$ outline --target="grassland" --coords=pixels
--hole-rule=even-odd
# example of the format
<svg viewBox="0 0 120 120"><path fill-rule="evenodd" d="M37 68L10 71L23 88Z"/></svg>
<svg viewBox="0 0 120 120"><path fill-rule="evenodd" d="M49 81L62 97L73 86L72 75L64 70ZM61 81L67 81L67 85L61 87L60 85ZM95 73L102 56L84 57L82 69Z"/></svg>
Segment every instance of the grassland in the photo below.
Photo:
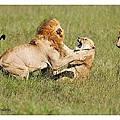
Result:
<svg viewBox="0 0 120 120"><path fill-rule="evenodd" d="M0 114L3 115L13 114L14 115L18 114L31 115L31 114L36 115L61 115L59 114L68 115L82 115L96 115L103 115L103 114L107 115L120 114L120 54L120 50L115 46L117 39L117 34L120 27L120 6L0 6L0 35L5 34L6 36L6 40L0 42L0 55L6 50L14 46L25 43L28 43L31 39L36 33L36 29L39 24L45 19L52 18L57 18L61 23L61 25L65 32L65 38L64 43L72 49L77 45L76 38L79 36L85 36L92 39L96 45L96 52L95 61L91 71L90 77L85 80L79 80L75 82L71 82L67 80L61 81L54 81L48 78L38 77L33 77L28 80L18 80L1 75L0 76Z"/></svg>

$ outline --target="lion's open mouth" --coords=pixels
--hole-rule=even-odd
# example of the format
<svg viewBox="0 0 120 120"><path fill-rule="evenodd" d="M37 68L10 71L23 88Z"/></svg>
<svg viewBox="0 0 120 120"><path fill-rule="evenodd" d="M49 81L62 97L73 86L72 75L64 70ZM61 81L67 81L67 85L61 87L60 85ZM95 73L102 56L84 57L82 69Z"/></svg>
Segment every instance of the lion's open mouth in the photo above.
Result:
<svg viewBox="0 0 120 120"><path fill-rule="evenodd" d="M59 27L56 32L56 33L60 35L62 31Z"/></svg>

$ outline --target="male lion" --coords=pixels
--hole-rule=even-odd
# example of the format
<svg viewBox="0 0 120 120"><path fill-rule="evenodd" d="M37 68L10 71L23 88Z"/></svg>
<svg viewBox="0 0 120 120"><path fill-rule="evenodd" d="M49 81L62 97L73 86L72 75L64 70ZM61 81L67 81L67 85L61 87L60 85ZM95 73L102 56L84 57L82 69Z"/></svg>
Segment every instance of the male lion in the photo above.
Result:
<svg viewBox="0 0 120 120"><path fill-rule="evenodd" d="M120 47L120 29L118 35L118 40L116 45L119 49Z"/></svg>
<svg viewBox="0 0 120 120"><path fill-rule="evenodd" d="M78 39L77 39L79 43L79 45L75 48L74 52L81 51L85 51L87 52L86 57L87 58L83 61L76 61L76 60L69 63L66 69L65 69L61 72L57 74L54 76L52 77L56 80L62 78L69 78L73 80L79 78L84 78L88 77L92 66L94 61L95 51L95 47L94 43L91 39L83 37L78 37Z"/></svg>
<svg viewBox="0 0 120 120"><path fill-rule="evenodd" d="M37 31L37 35L33 38L29 44L23 44L12 48L8 50L4 53L2 55L0 58L0 69L3 71L8 71L8 72L16 77L20 77L22 78L27 77L27 80L30 72L33 72L39 69L45 68L48 64L52 69L52 70L56 70L66 64L74 60L84 60L85 58L85 54L83 54L84 52L79 53L79 54L74 52L71 50L63 43L64 35L63 29L61 28L60 23L57 19L53 19L43 23L38 29Z"/></svg>

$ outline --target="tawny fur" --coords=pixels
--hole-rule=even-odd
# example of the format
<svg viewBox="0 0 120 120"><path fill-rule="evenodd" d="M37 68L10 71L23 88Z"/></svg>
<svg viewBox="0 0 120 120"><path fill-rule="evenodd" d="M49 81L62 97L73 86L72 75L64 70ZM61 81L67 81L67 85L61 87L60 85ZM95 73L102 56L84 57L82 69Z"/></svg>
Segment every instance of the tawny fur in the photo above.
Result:
<svg viewBox="0 0 120 120"><path fill-rule="evenodd" d="M85 52L78 54L79 53L75 53L71 50L63 43L64 35L63 30L60 25L59 21L56 19L52 19L42 24L39 28L37 32L37 35L33 38L29 44L23 44L15 47L8 50L4 53L2 55L0 58L0 65L3 69L16 77L23 77L21 78L27 77L27 80L30 72L33 72L39 69L45 68L49 63L49 66L53 69L51 70L56 70L71 61L76 60L84 60L85 58Z"/></svg>
<svg viewBox="0 0 120 120"><path fill-rule="evenodd" d="M116 44L117 47L120 48L120 29L118 35L118 40Z"/></svg>
<svg viewBox="0 0 120 120"><path fill-rule="evenodd" d="M77 79L76 80L80 78L85 78L89 76L90 72L91 69L94 61L95 53L95 47L94 43L91 39L82 37L81 36L80 41L82 44L83 45L79 48L78 46L75 50L76 51L80 50L80 52L79 53L83 51L86 51L87 52L86 57L86 59L85 60L81 62L82 61L74 61L69 63L67 68L63 70L53 77L53 78L57 80L58 79L63 78L61 79L68 78L73 80Z"/></svg>

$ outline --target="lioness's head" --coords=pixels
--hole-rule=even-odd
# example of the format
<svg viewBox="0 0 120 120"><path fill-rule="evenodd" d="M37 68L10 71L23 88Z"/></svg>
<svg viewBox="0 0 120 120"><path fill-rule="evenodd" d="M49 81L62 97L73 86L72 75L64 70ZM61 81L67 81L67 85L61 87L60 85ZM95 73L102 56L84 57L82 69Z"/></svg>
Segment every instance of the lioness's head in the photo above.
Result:
<svg viewBox="0 0 120 120"><path fill-rule="evenodd" d="M57 19L53 19L46 21L41 24L38 28L37 30L37 34L38 34L49 37L49 39L56 40L58 42L59 42L63 41L64 37L64 30L61 28L60 23Z"/></svg>
<svg viewBox="0 0 120 120"><path fill-rule="evenodd" d="M117 47L120 48L120 29L118 35L118 40L116 44Z"/></svg>
<svg viewBox="0 0 120 120"><path fill-rule="evenodd" d="M74 51L84 50L88 50L95 49L95 45L93 41L91 39L83 37L78 37L77 42L78 40L79 44L75 49Z"/></svg>

